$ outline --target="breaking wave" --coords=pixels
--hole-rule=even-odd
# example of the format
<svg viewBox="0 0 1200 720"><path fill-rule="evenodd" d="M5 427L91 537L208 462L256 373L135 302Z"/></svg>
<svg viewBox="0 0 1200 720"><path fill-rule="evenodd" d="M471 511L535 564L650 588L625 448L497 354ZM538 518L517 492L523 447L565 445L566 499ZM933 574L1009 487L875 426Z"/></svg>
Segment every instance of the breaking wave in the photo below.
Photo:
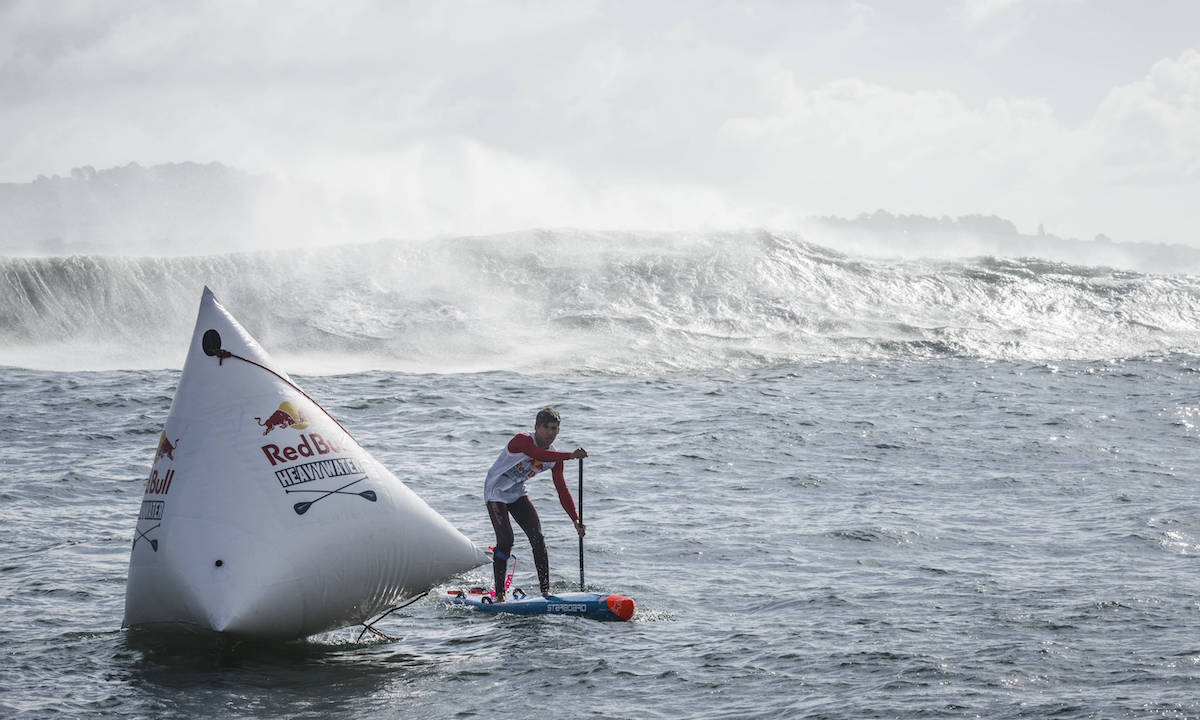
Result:
<svg viewBox="0 0 1200 720"><path fill-rule="evenodd" d="M870 357L962 357L1040 361L1114 358L1176 352L1200 355L1200 277L1153 275L1034 259L886 260L846 255L790 235L765 232L673 234L532 231L499 235L181 258L73 257L0 259L0 364L47 369L180 367L203 284L273 353L299 372L338 372L374 368L426 372L480 371L657 373Z"/></svg>

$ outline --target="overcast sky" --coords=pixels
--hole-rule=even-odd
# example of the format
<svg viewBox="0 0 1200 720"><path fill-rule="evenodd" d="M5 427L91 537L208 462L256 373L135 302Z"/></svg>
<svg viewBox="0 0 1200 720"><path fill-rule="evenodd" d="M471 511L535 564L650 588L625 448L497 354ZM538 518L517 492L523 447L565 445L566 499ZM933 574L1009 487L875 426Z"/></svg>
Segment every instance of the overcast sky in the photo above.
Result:
<svg viewBox="0 0 1200 720"><path fill-rule="evenodd" d="M358 196L383 235L497 231L536 226L615 228L789 227L812 215L852 216L876 210L933 215L998 214L1031 234L1039 224L1059 236L1200 244L1200 1L1010 0L675 2L403 2L356 0L269 2L0 0L0 182L28 182L40 174L67 174L74 167L214 160L249 171L323 184L332 194Z"/></svg>

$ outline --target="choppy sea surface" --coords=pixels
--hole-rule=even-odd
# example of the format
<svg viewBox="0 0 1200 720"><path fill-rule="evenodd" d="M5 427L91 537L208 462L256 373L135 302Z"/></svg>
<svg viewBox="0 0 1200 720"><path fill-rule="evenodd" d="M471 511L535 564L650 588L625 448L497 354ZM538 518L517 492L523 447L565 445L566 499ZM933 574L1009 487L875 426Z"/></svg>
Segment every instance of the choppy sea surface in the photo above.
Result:
<svg viewBox="0 0 1200 720"><path fill-rule="evenodd" d="M485 544L491 533L480 497L482 478L500 444L545 403L563 412L562 445L584 445L587 585L635 597L639 612L629 624L562 618L484 617L425 598L380 624L400 641L357 640L353 629L280 645L232 644L121 631L126 566L144 481L178 375L176 371L51 372L13 368L0 370L2 467L0 486L0 715L23 717L492 717L1049 717L1194 717L1200 713L1200 517L1196 469L1200 463L1200 356L1174 354L1121 360L1038 363L955 358L825 362L648 377L497 372L436 375L380 371L297 378L372 453L470 537ZM548 482L531 486L547 530L555 588L571 589L578 580L576 540ZM517 584L534 580L521 534ZM448 584L486 582L485 567Z"/></svg>
<svg viewBox="0 0 1200 720"><path fill-rule="evenodd" d="M856 258L793 236L759 232L709 235L535 232L433 241L187 258L0 257L0 717L229 718L551 717L556 718L1200 718L1200 276L1150 274L1026 258ZM632 623L478 615L435 600L438 590L489 582L489 567L469 572L380 622L391 642L346 629L280 645L122 631L126 571L140 503L204 285L367 450L480 546L493 541L482 499L483 476L503 443L547 404L563 413L559 447L585 446L584 509L587 588L632 596L639 606ZM555 590L576 589L578 542L547 478L530 486L547 534ZM534 582L527 543L518 532L518 586Z"/></svg>

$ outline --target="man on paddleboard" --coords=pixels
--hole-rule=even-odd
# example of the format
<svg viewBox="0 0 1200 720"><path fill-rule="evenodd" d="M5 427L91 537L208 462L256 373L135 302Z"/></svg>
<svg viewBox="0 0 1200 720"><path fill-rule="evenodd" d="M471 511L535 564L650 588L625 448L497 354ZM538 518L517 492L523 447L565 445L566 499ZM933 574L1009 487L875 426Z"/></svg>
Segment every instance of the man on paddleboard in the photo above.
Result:
<svg viewBox="0 0 1200 720"><path fill-rule="evenodd" d="M580 538L585 535L586 527L579 520L574 501L566 484L563 467L565 460L587 458L587 452L581 447L569 453L556 451L552 445L560 428L560 416L554 409L547 407L536 413L534 433L518 433L507 444L487 474L485 481L485 500L496 535L493 560L495 584L495 602L503 602L505 598L505 571L515 538L509 516L515 519L527 536L531 545L542 596L548 596L550 592L548 557L538 515L526 491L525 481L548 469L552 469L552 477L561 505L573 522Z"/></svg>

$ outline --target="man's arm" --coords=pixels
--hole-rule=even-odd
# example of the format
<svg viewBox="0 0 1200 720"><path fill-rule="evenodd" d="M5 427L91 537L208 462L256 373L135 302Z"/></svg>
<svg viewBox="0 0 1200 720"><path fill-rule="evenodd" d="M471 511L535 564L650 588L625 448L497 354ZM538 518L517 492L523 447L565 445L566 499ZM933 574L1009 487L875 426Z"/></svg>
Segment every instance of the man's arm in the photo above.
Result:
<svg viewBox="0 0 1200 720"><path fill-rule="evenodd" d="M508 451L514 453L522 453L536 460L547 462L557 462L570 459L574 453L561 452L544 449L537 446L530 435L524 434L518 434L511 439L507 447Z"/></svg>
<svg viewBox="0 0 1200 720"><path fill-rule="evenodd" d="M567 514L571 518L574 523L578 523L578 519L573 498L567 486L565 479L563 462L558 461L552 469L552 474L553 482L557 492L560 503Z"/></svg>

